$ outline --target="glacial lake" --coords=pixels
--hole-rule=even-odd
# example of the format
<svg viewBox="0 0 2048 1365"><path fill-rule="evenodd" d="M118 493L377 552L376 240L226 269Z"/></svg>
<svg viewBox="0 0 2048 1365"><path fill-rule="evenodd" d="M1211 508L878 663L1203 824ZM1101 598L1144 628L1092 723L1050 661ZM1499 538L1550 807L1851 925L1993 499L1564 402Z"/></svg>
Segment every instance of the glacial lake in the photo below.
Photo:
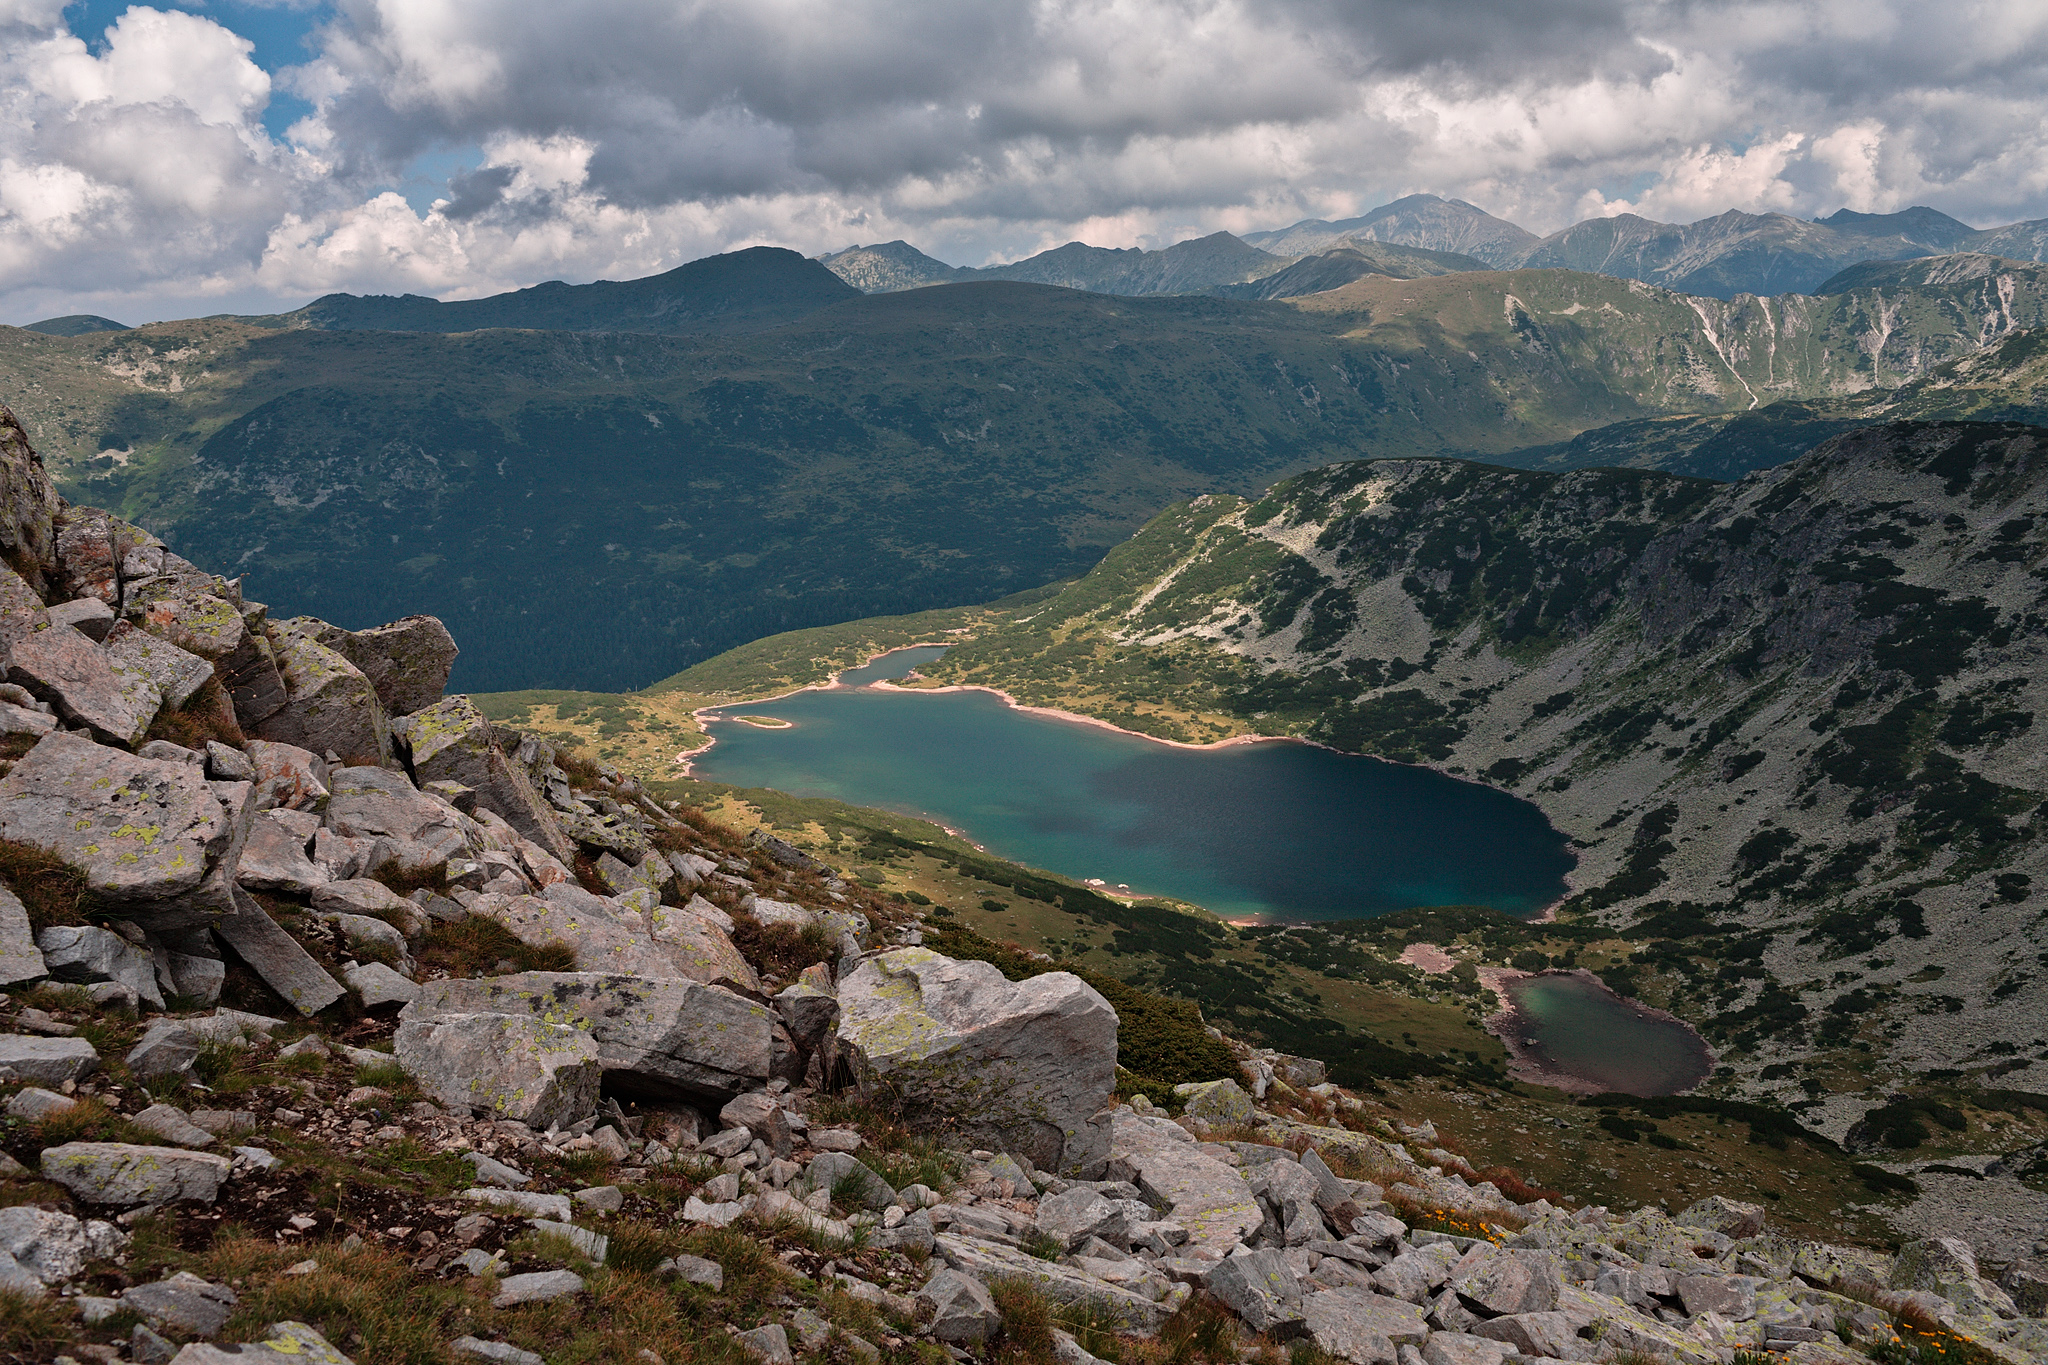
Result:
<svg viewBox="0 0 2048 1365"><path fill-rule="evenodd" d="M1713 1058L1699 1036L1680 1022L1616 994L1597 981L1576 973L1546 973L1510 982L1506 985L1521 1057L1547 1071L1563 1073L1584 1082L1594 1090L1648 1096L1676 1094L1698 1085L1712 1072Z"/></svg>
<svg viewBox="0 0 2048 1365"><path fill-rule="evenodd" d="M841 676L840 685L705 713L715 745L692 759L691 772L702 779L879 807L941 823L1006 859L1128 892L1185 899L1230 919L1313 921L1363 917L1411 907L1464 904L1530 917L1563 896L1574 859L1565 840L1536 807L1503 792L1431 771L1282 740L1198 750L1021 710L984 691L922 693L869 686L904 674L944 651L932 647L900 650ZM789 722L773 729L742 722L745 715Z"/></svg>

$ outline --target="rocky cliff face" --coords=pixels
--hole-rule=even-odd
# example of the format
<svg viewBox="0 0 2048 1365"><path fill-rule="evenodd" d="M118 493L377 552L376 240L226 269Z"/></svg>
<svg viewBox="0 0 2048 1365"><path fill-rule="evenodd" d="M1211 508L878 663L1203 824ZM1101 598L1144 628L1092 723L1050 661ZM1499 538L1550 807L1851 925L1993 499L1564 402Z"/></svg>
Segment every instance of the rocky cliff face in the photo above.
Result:
<svg viewBox="0 0 2048 1365"><path fill-rule="evenodd" d="M1673 1005L1798 1104L1794 1082L1860 1042L1908 1069L1987 1068L2019 1085L2048 1075L2042 1060L2044 933L2037 887L2048 875L2040 807L2048 788L2031 728L2048 703L2038 663L2048 640L2039 508L2048 474L2048 433L2015 425L1928 423L1867 428L1732 486L1612 469L1543 476L1457 463L1359 462L1292 479L1255 504L1213 497L1172 511L1034 619L960 648L927 671L1201 740L1237 730L1300 734L1352 750L1433 764L1528 795L1578 844L1582 861L1564 914L1663 926L1665 958L1679 974ZM1095 641L1131 655L1106 694L1070 661L1093 660Z"/></svg>

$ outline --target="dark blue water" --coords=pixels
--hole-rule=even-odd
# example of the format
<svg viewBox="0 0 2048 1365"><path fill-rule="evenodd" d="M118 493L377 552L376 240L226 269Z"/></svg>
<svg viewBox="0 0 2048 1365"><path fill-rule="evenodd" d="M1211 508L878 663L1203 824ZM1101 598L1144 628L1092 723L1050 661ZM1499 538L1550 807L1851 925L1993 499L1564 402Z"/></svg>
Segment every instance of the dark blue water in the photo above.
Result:
<svg viewBox="0 0 2048 1365"><path fill-rule="evenodd" d="M1362 917L1415 906L1482 903L1514 915L1532 915L1562 896L1574 858L1538 808L1502 792L1428 771L1280 740L1194 751L1090 725L1022 712L987 692L921 693L843 685L710 713L715 746L692 761L695 776L872 806L935 820L1011 860L1075 877L1195 902L1225 917L1304 920ZM943 650L902 650L843 679L861 684L899 675ZM790 721L791 728L770 730L725 719L750 713Z"/></svg>

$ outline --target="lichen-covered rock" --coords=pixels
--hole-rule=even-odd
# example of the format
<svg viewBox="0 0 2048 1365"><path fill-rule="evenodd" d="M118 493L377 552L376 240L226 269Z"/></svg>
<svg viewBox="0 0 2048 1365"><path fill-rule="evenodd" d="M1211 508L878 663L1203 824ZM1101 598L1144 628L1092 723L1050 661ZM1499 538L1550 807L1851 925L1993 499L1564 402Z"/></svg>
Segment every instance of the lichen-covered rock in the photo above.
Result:
<svg viewBox="0 0 2048 1365"><path fill-rule="evenodd" d="M1763 1231L1767 1215L1761 1205L1733 1200L1717 1194L1696 1202L1674 1217L1673 1221L1681 1227L1704 1228L1738 1240L1755 1236Z"/></svg>
<svg viewBox="0 0 2048 1365"><path fill-rule="evenodd" d="M350 988L356 992L365 1010L373 1012L386 1008L401 1007L419 996L420 986L382 962L369 962L344 968L343 975Z"/></svg>
<svg viewBox="0 0 2048 1365"><path fill-rule="evenodd" d="M448 1014L497 1013L520 1015L587 1030L596 1041L603 1069L612 1088L640 1095L725 1102L743 1090L758 1088L775 1074L788 1040L772 1008L724 989L687 980L654 980L603 974L531 972L484 979L425 981L420 998L402 1012L401 1021L428 1020Z"/></svg>
<svg viewBox="0 0 2048 1365"><path fill-rule="evenodd" d="M654 979L664 978L695 979L707 967L703 957L690 952L686 943L657 942L645 920L605 898L595 896L568 882L557 882L544 887L539 896L481 896L470 906L471 914L497 920L523 942L536 947L559 943L572 948L580 971Z"/></svg>
<svg viewBox="0 0 2048 1365"><path fill-rule="evenodd" d="M256 804L259 810L280 809L304 811L324 811L331 794L328 785L331 769L323 758L299 746L258 739L249 741L245 752L255 770Z"/></svg>
<svg viewBox="0 0 2048 1365"><path fill-rule="evenodd" d="M380 767L343 767L330 774L330 798L325 815L327 827L348 838L390 839L397 862L408 871L442 871L452 859L465 859L481 848L481 838L472 823L445 803L416 789L402 772Z"/></svg>
<svg viewBox="0 0 2048 1365"><path fill-rule="evenodd" d="M247 784L209 784L202 769L188 764L140 759L62 731L46 735L0 782L0 837L41 847L83 872L92 893L118 904L146 930L204 925L233 910L228 893L253 813Z"/></svg>
<svg viewBox="0 0 2048 1365"><path fill-rule="evenodd" d="M246 730L275 713L289 698L269 640L263 631L264 608L260 604L233 602L211 590L192 591L187 583L175 583L158 592L154 585L139 592L128 612L142 630L208 662L227 694L233 719Z"/></svg>
<svg viewBox="0 0 2048 1365"><path fill-rule="evenodd" d="M18 573L4 563L0 563L0 652L10 651L14 645L35 630L49 628L49 619L41 598Z"/></svg>
<svg viewBox="0 0 2048 1365"><path fill-rule="evenodd" d="M1176 1095L1185 1096L1185 1112L1189 1117L1204 1123L1229 1126L1253 1122L1257 1116L1257 1110L1251 1097L1234 1081L1227 1078L1213 1081L1180 1084L1174 1087Z"/></svg>
<svg viewBox="0 0 2048 1365"><path fill-rule="evenodd" d="M67 723L89 729L102 743L131 748L140 743L162 704L161 692L150 681L117 673L107 653L98 644L71 626L53 626L30 633L15 643L8 655L7 678L51 705Z"/></svg>
<svg viewBox="0 0 2048 1365"><path fill-rule="evenodd" d="M111 1224L100 1220L82 1221L70 1215L27 1206L0 1208L0 1249L45 1285L57 1286L80 1275L88 1260L115 1255L128 1238Z"/></svg>
<svg viewBox="0 0 2048 1365"><path fill-rule="evenodd" d="M522 1013L437 1013L411 1017L418 1002L405 1009L395 1040L396 1060L426 1093L445 1105L479 1109L538 1128L569 1125L589 1114L596 1106L601 1073L598 1044L586 1030Z"/></svg>
<svg viewBox="0 0 2048 1365"><path fill-rule="evenodd" d="M55 518L63 506L39 456L35 453L23 428L8 409L0 405L0 554L31 579L31 586L40 591L47 587L46 577L54 572L56 561Z"/></svg>
<svg viewBox="0 0 2048 1365"><path fill-rule="evenodd" d="M145 682L156 690L164 706L182 710L215 675L212 663L165 640L123 623L110 632L102 647L116 675ZM136 682L127 685L135 691Z"/></svg>
<svg viewBox="0 0 2048 1365"><path fill-rule="evenodd" d="M708 983L730 981L749 991L758 992L761 986L756 972L733 943L726 930L707 917L684 908L654 906L647 917L652 939L668 950L669 959L683 976Z"/></svg>
<svg viewBox="0 0 2048 1365"><path fill-rule="evenodd" d="M1089 1173L1100 1167L1108 1149L1108 1128L1093 1122L1113 1089L1117 1050L1117 1016L1104 997L1069 972L1048 973L1014 984L988 963L955 961L924 948L906 948L865 960L839 983L839 1045L869 1085L887 1088L910 1113L952 1120L971 1136L1024 1156L1045 1171Z"/></svg>
<svg viewBox="0 0 2048 1365"><path fill-rule="evenodd" d="M493 726L466 696L450 697L393 722L393 737L409 749L413 773L423 785L444 780L473 790L478 808L495 813L520 835L541 846L552 857L566 862L575 856L574 844L563 831L555 813L535 788L524 768L513 762L493 743Z"/></svg>
<svg viewBox="0 0 2048 1365"><path fill-rule="evenodd" d="M273 643L289 700L252 729L255 736L324 754L331 751L350 764L380 766L391 754L387 718L371 684L364 674L344 657L319 642L315 632L324 624L308 618L298 618L276 625Z"/></svg>
<svg viewBox="0 0 2048 1365"><path fill-rule="evenodd" d="M452 665L460 650L439 618L417 615L366 630L350 632L321 621L311 625L317 639L356 666L370 681L388 716L404 716L431 706L441 699Z"/></svg>
<svg viewBox="0 0 2048 1365"><path fill-rule="evenodd" d="M89 926L60 925L42 929L36 940L50 974L58 980L79 983L114 981L122 983L154 1008L163 1009L164 1002L158 986L155 964L150 953L106 929Z"/></svg>
<svg viewBox="0 0 2048 1365"><path fill-rule="evenodd" d="M629 862L637 863L651 852L651 844L646 834L634 825L613 815L595 815L583 812L556 809L555 817L565 835L575 843L614 852Z"/></svg>
<svg viewBox="0 0 2048 1365"><path fill-rule="evenodd" d="M1258 1202L1238 1170L1201 1151L1191 1133L1168 1119L1142 1116L1121 1109L1112 1115L1108 1175L1134 1183L1154 1204L1167 1208L1170 1219L1187 1229L1190 1245L1221 1256L1258 1229L1264 1221Z"/></svg>
<svg viewBox="0 0 2048 1365"><path fill-rule="evenodd" d="M76 1197L89 1203L121 1205L158 1204L186 1201L212 1203L229 1172L231 1161L218 1155L175 1148L118 1143L75 1142L43 1150L40 1161L41 1177L66 1187Z"/></svg>

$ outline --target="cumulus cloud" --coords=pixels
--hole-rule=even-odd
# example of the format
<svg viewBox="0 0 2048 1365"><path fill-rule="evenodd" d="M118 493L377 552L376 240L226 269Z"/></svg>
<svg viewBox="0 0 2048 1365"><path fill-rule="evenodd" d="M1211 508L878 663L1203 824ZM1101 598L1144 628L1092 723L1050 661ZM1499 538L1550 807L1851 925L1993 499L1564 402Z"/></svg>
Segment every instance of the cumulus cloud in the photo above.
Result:
<svg viewBox="0 0 2048 1365"><path fill-rule="evenodd" d="M957 262L1005 259L1078 237L1105 245L1161 245L1186 235L1348 215L1415 190L1461 197L1543 232L1590 214L1630 211L1681 221L1726 211L1884 211L1924 201L1981 224L2048 215L2048 12L2034 0L1488 0L535 0L332 0L303 65L266 73L247 42L205 15L135 6L90 47L63 29L59 0L0 0L0 308L13 315L48 300L269 299L288 306L327 289L472 295L540 280L645 274L706 253L767 240L814 252L900 236ZM423 157L472 150L427 208L398 195ZM312 111L277 139L260 122L276 92L306 101Z"/></svg>

